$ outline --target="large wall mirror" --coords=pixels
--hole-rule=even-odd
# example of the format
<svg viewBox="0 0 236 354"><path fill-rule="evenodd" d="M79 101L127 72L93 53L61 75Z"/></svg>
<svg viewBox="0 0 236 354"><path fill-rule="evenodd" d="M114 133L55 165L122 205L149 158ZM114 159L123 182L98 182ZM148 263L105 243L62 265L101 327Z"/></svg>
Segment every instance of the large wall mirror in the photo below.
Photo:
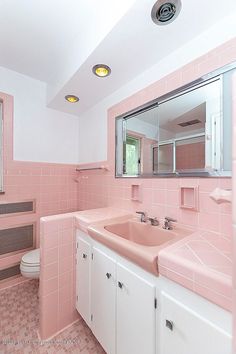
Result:
<svg viewBox="0 0 236 354"><path fill-rule="evenodd" d="M158 98L154 101L116 118L116 177L127 177L198 176L202 177L225 176L231 176L231 163L232 159L231 146L231 111L232 87L231 80L234 66L223 68L219 71L208 75L180 89Z"/></svg>

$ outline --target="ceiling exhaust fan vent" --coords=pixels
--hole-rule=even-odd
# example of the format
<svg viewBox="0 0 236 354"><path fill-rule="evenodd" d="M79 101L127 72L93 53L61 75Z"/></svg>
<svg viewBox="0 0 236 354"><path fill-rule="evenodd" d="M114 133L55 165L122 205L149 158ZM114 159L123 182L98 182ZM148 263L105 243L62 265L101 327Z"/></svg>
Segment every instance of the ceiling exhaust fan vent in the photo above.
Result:
<svg viewBox="0 0 236 354"><path fill-rule="evenodd" d="M201 123L201 121L197 119L195 119L190 121L179 123L178 125L182 127L185 127L196 124Z"/></svg>
<svg viewBox="0 0 236 354"><path fill-rule="evenodd" d="M178 15L181 9L181 1L179 0L173 0L169 1L163 0L158 0L154 5L152 9L151 16L155 24L161 25L165 25L170 23L173 22Z"/></svg>

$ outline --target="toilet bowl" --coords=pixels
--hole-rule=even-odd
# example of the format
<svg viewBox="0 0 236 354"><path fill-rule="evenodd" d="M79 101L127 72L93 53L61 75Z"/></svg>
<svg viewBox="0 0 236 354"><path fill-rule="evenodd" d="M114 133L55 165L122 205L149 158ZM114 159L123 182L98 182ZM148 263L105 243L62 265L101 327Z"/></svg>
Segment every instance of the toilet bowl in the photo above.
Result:
<svg viewBox="0 0 236 354"><path fill-rule="evenodd" d="M23 255L22 260L21 258L20 268L22 276L26 277L27 278L37 279L39 278L40 270L40 249L35 249Z"/></svg>

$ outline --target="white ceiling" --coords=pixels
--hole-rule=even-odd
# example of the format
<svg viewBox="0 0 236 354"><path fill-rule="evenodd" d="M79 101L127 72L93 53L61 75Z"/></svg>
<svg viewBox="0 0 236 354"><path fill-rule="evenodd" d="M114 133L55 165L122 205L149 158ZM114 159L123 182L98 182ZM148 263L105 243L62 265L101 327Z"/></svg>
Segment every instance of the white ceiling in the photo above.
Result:
<svg viewBox="0 0 236 354"><path fill-rule="evenodd" d="M182 9L178 18L172 23L167 26L157 26L152 22L150 14L155 0L121 0L117 1L103 0L98 1L90 0L0 0L0 65L48 83L49 87L49 106L67 112L79 115L86 110L168 55L179 47L185 44L223 18L236 12L236 4L235 0L201 0L182 0ZM112 75L104 79L99 79L93 75L91 69L93 65L101 62L108 64L112 70ZM72 105L64 101L64 96L70 93L80 96L80 103Z"/></svg>

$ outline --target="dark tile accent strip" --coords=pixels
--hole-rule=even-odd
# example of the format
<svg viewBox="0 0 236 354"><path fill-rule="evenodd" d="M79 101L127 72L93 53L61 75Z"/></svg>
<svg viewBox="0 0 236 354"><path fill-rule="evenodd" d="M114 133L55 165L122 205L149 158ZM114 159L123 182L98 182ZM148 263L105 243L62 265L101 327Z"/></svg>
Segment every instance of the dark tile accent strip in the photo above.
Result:
<svg viewBox="0 0 236 354"><path fill-rule="evenodd" d="M32 225L28 225L24 226L0 230L0 255L12 252L29 248L33 247L34 239L33 234L34 236L34 226Z"/></svg>
<svg viewBox="0 0 236 354"><path fill-rule="evenodd" d="M13 276L21 274L20 273L20 264L18 264L13 266L12 266L8 268L0 270L0 281L6 279L7 279Z"/></svg>
<svg viewBox="0 0 236 354"><path fill-rule="evenodd" d="M33 201L27 201L23 202L19 202L9 203L0 204L0 215L7 214L17 213L22 212L32 212L34 209L34 205Z"/></svg>
<svg viewBox="0 0 236 354"><path fill-rule="evenodd" d="M33 201L30 201L26 202L8 203L0 204L0 215L7 214L20 213L24 213L29 212L34 210L34 203Z"/></svg>

